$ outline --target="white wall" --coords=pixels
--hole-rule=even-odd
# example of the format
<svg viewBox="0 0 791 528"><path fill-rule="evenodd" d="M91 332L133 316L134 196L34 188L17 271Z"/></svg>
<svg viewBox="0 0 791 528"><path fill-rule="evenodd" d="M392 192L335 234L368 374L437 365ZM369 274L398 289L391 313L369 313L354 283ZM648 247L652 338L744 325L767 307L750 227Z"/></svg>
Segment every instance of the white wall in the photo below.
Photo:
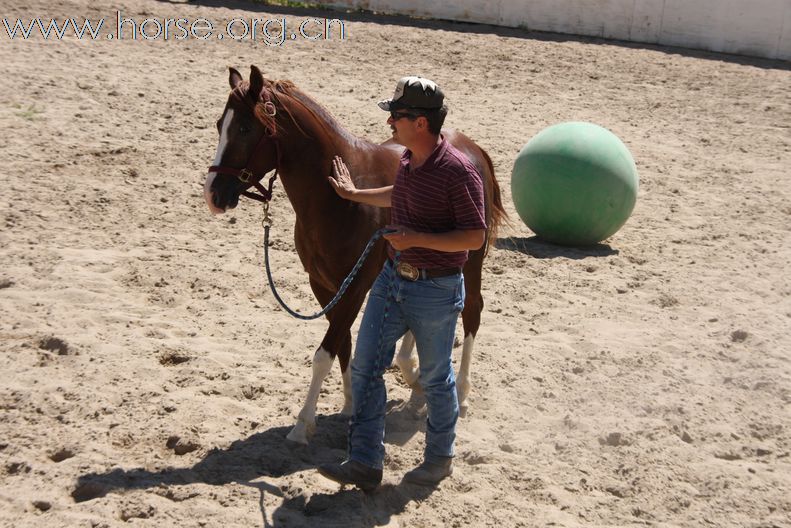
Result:
<svg viewBox="0 0 791 528"><path fill-rule="evenodd" d="M416 15L442 19L475 22L553 32L676 46L777 59L791 60L791 0L450 0L431 3L414 0L326 0L321 3L372 10L384 13Z"/></svg>

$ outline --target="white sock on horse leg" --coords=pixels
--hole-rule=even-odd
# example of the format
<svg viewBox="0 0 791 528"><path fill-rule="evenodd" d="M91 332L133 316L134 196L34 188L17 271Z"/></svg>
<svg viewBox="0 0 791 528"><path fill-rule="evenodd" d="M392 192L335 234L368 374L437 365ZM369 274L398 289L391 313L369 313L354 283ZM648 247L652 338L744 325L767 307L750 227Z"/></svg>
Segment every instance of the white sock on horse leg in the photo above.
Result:
<svg viewBox="0 0 791 528"><path fill-rule="evenodd" d="M460 416L465 417L468 406L467 398L471 389L470 374L470 367L475 338L471 333L464 338L461 362L456 380L456 384L457 394L460 411Z"/></svg>
<svg viewBox="0 0 791 528"><path fill-rule="evenodd" d="M402 340L402 344L394 361L401 371L405 381L408 385L413 386L418 382L419 377L419 373L417 357L414 353L415 345L415 339L412 331L407 331Z"/></svg>
<svg viewBox="0 0 791 528"><path fill-rule="evenodd" d="M329 352L321 347L315 353L312 364L312 377L305 403L298 416L298 420L291 432L287 435L287 439L298 443L307 444L309 439L313 434L315 430L315 418L317 402L322 384L324 380L329 373L333 362L333 359Z"/></svg>

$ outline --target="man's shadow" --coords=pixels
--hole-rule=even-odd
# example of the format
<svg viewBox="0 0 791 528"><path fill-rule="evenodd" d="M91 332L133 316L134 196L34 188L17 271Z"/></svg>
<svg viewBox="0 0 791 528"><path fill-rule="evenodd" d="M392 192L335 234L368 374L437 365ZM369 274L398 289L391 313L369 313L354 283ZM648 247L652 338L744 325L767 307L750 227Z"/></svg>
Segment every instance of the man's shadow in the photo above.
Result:
<svg viewBox="0 0 791 528"><path fill-rule="evenodd" d="M426 500L437 487L422 487L401 482L396 485L386 483L370 494L354 489L347 488L335 493L319 493L309 496L299 495L293 498L286 498L272 514L271 524L264 518L264 527L323 527L365 528L389 525L392 516L403 512L410 502L418 502Z"/></svg>
<svg viewBox="0 0 791 528"><path fill-rule="evenodd" d="M344 526L377 526L394 514L402 512L410 501L426 499L434 489L403 484L382 486L370 495L353 488L347 488L335 493L306 494L300 489L282 488L265 482L264 478L278 478L302 471L315 469L320 464L340 461L346 454L348 418L340 415L318 416L316 431L307 447L286 440L290 426L274 427L234 442L227 449L211 449L203 459L191 467L179 468L168 467L157 471L118 468L102 473L89 473L79 476L71 495L76 503L100 498L114 491L160 489L167 498L179 497L177 486L201 483L218 486L235 483L259 489L259 502L263 526L300 526L324 518L323 526L333 526L335 521ZM402 445L419 431L425 429L425 400L419 395L406 402L394 401L388 403L386 443ZM267 518L264 501L266 493L282 498L282 503L273 514L271 525ZM350 521L350 515L357 518L356 524Z"/></svg>

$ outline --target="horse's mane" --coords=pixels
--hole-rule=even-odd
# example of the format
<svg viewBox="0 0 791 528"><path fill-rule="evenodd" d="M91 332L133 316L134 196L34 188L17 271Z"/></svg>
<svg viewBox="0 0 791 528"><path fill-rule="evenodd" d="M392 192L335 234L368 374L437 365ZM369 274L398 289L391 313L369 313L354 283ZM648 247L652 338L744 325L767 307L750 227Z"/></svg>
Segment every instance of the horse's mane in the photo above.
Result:
<svg viewBox="0 0 791 528"><path fill-rule="evenodd" d="M299 132L307 138L313 137L303 127L299 120L292 112L293 105L298 105L308 114L323 131L329 140L334 143L339 138L350 144L364 144L375 147L380 147L364 139L356 137L339 124L337 120L320 104L299 89L291 80L270 80L264 79L262 99L255 103L254 112L257 119L269 130L271 135L277 136L278 130L276 113L281 111L286 113ZM502 204L500 188L494 174L494 166L488 154L478 146L491 174L491 189L487 193L487 224L489 225L487 251L495 242L499 225L507 220L507 214ZM244 81L237 89L243 99L249 91L249 81ZM271 104L275 104L277 112L271 112Z"/></svg>
<svg viewBox="0 0 791 528"><path fill-rule="evenodd" d="M298 105L308 113L330 138L339 136L351 143L358 139L340 125L336 119L320 104L296 87L292 81L286 80L278 80L274 81L264 80L264 101L260 101L256 104L255 111L256 117L268 128L276 134L276 116L270 114L267 110L265 101L268 99L275 103L278 109L284 111L302 134L307 137L312 137L303 127L299 120L292 114L292 108L294 104Z"/></svg>

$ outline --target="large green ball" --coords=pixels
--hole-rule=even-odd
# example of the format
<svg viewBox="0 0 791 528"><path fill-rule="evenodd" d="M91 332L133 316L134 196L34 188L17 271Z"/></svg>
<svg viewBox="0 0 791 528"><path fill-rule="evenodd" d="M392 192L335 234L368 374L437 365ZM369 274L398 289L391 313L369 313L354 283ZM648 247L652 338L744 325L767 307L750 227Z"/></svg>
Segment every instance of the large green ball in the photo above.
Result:
<svg viewBox="0 0 791 528"><path fill-rule="evenodd" d="M525 224L541 238L561 245L585 245L597 243L613 235L628 219L635 205L638 187L638 177L634 160L625 145L609 130L594 124L583 122L567 122L548 127L531 139L518 154L512 173L511 187L512 197L518 213Z"/></svg>

